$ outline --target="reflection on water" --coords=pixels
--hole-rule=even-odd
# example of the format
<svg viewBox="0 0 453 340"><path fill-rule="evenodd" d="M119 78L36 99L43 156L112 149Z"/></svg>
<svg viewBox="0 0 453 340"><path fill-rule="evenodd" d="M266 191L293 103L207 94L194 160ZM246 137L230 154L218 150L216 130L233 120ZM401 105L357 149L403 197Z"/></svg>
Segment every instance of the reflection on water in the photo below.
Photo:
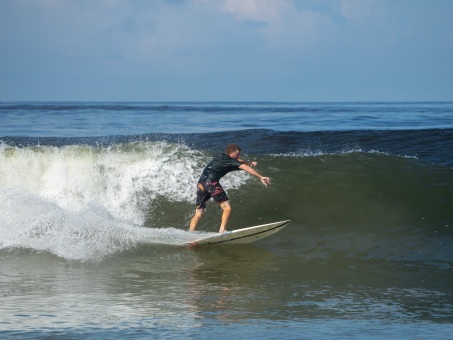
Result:
<svg viewBox="0 0 453 340"><path fill-rule="evenodd" d="M421 282L423 267L413 268L386 262L372 262L344 258L328 263L317 262L275 253L263 247L251 245L200 249L196 251L173 247L143 247L96 262L71 262L51 255L18 251L1 253L0 288L2 303L0 310L0 331L20 330L28 334L40 334L53 331L75 333L96 329L114 333L134 329L160 331L167 335L166 330L195 332L199 329L207 327L221 332L221 328L240 324L250 326L257 323L273 323L277 329L284 323L296 330L302 323L326 321L356 320L362 322L369 320L405 325L409 322L449 323L453 321L453 301L451 291L441 287L430 286L428 278ZM284 327L279 330L288 336Z"/></svg>

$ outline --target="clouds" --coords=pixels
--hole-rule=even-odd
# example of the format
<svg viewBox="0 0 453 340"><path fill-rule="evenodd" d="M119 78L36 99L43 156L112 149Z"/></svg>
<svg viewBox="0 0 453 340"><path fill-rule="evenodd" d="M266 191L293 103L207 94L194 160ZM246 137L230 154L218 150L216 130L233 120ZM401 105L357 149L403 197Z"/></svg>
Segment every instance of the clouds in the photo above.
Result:
<svg viewBox="0 0 453 340"><path fill-rule="evenodd" d="M275 49L282 48L293 48L309 46L313 48L313 43L317 40L321 40L329 30L333 32L334 28L333 24L329 17L322 13L310 10L297 8L292 1L284 0L247 0L243 1L233 0L226 0L222 8L225 12L230 14L237 20L243 22L252 22L256 23L253 27L266 39L269 48Z"/></svg>
<svg viewBox="0 0 453 340"><path fill-rule="evenodd" d="M352 21L363 20L369 17L373 12L374 7L378 4L378 0L341 0L341 14L347 19Z"/></svg>
<svg viewBox="0 0 453 340"><path fill-rule="evenodd" d="M226 0L222 7L226 12L232 14L237 19L243 21L249 20L259 22L263 22L268 25L272 25L281 20L284 13L288 11L289 4L287 1L279 0L263 0L265 1L249 0L238 1L236 0Z"/></svg>
<svg viewBox="0 0 453 340"><path fill-rule="evenodd" d="M7 0L0 3L0 100L28 99L89 100L348 100L412 99L424 95L425 99L452 98L445 89L453 86L451 65L453 24L446 13L452 13L453 5L450 1L404 0L160 0ZM428 80L418 79L410 91L404 89L404 82L416 80L412 73L422 69ZM440 83L433 86L433 79ZM437 60L432 66L430 60Z"/></svg>

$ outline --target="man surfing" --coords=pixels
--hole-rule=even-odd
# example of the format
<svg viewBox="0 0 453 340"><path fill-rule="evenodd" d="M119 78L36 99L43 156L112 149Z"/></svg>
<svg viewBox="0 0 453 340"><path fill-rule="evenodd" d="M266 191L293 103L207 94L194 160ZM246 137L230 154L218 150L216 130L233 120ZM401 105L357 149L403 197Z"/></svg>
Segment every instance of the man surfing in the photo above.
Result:
<svg viewBox="0 0 453 340"><path fill-rule="evenodd" d="M251 167L257 166L257 162L250 162L240 158L241 148L235 144L229 144L226 149L225 153L215 158L209 162L203 171L197 185L197 189L196 210L190 224L190 231L194 231L198 223L203 216L207 201L211 198L223 209L219 233L224 233L231 214L231 206L228 200L228 196L219 182L221 178L231 171L243 170L258 178L266 186L271 183L269 178L261 175Z"/></svg>

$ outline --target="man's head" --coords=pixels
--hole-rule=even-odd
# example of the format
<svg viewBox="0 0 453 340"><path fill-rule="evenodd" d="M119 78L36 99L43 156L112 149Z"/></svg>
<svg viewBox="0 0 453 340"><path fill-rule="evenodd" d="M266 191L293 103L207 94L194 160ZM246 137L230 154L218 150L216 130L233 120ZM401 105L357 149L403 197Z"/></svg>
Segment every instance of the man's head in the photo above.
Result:
<svg viewBox="0 0 453 340"><path fill-rule="evenodd" d="M230 157L234 159L236 159L239 157L241 149L237 144L229 144L226 149L226 154Z"/></svg>

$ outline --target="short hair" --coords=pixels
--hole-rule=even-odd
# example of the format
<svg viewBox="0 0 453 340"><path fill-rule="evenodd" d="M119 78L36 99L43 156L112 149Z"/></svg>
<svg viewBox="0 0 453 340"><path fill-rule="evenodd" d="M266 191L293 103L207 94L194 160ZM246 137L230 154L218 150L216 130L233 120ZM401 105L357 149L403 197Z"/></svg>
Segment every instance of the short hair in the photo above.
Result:
<svg viewBox="0 0 453 340"><path fill-rule="evenodd" d="M236 144L229 144L226 148L226 154L228 155L233 152L237 151L241 151L241 147L240 147Z"/></svg>

